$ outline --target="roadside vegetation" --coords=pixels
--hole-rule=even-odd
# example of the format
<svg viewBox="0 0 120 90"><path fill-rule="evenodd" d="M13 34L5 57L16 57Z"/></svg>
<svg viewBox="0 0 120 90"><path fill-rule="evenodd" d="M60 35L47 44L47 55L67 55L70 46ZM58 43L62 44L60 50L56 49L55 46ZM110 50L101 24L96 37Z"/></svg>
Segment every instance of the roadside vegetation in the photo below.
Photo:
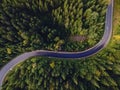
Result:
<svg viewBox="0 0 120 90"><path fill-rule="evenodd" d="M20 54L24 52L43 49L47 50L66 51L82 51L87 49L95 45L101 38L103 34L105 26L105 15L107 4L106 0L91 0L93 1L89 0L88 1L84 0L56 0L58 1L52 0L44 0L46 1L38 0L1 0L0 3L0 68L10 60ZM75 36L84 37L84 40L76 41L70 39L70 37L74 37Z"/></svg>
<svg viewBox="0 0 120 90"><path fill-rule="evenodd" d="M97 54L88 58L77 60L67 59L61 59L42 57L34 57L29 59L22 63L21 63L14 68L8 75L5 79L5 81L3 85L3 89L1 90L120 90L120 56L119 58L120 52L120 6L119 8L120 3L119 0L115 0L114 10L113 27L113 35L109 44L105 49L101 51Z"/></svg>

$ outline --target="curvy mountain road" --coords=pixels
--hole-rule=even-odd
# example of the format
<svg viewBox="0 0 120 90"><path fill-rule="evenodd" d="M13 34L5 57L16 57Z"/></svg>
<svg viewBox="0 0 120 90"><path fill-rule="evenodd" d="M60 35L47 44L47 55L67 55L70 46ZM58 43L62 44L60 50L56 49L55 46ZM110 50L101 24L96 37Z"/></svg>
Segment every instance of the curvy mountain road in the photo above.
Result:
<svg viewBox="0 0 120 90"><path fill-rule="evenodd" d="M102 49L107 45L110 40L112 33L112 24L113 8L113 1L115 0L111 0L110 4L108 6L106 14L105 29L104 34L101 40L93 47L87 50L80 52L62 52L52 51L42 50L38 50L30 52L28 52L18 56L5 65L0 71L0 86L2 89L2 84L6 75L13 67L19 63L24 61L29 58L33 56L45 56L49 57L64 58L80 58L87 57L96 53Z"/></svg>

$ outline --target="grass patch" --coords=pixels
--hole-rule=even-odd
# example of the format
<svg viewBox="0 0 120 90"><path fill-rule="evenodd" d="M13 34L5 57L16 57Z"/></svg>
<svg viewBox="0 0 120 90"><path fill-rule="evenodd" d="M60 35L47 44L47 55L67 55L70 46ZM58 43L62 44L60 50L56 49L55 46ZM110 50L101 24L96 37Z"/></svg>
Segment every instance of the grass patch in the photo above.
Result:
<svg viewBox="0 0 120 90"><path fill-rule="evenodd" d="M120 0L114 0L114 12L113 25L113 29L114 31L112 32L116 33L117 31L116 30L118 27L120 23Z"/></svg>

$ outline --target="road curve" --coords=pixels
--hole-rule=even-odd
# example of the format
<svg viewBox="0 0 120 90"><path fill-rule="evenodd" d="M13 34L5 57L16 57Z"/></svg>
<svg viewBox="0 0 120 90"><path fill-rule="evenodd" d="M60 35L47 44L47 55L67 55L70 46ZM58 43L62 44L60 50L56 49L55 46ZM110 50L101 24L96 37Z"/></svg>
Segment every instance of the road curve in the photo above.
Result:
<svg viewBox="0 0 120 90"><path fill-rule="evenodd" d="M30 52L24 53L18 56L5 65L0 71L0 88L1 86L0 90L1 90L3 81L6 75L13 67L19 63L24 61L29 58L35 56L45 56L49 57L64 58L80 58L87 57L96 53L102 49L107 45L110 40L112 33L112 24L113 8L113 4L114 0L111 0L110 4L108 6L106 14L105 29L102 39L93 47L87 50L80 52L62 52L52 51L42 50L38 50Z"/></svg>

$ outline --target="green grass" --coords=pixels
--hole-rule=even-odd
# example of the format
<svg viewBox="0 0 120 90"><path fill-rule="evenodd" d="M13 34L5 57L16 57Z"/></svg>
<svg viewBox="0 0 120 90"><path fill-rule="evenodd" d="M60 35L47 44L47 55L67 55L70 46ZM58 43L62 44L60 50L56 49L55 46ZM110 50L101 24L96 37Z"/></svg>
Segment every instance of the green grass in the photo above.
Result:
<svg viewBox="0 0 120 90"><path fill-rule="evenodd" d="M114 13L113 24L113 28L115 34L117 30L116 30L120 23L120 0L114 0Z"/></svg>

